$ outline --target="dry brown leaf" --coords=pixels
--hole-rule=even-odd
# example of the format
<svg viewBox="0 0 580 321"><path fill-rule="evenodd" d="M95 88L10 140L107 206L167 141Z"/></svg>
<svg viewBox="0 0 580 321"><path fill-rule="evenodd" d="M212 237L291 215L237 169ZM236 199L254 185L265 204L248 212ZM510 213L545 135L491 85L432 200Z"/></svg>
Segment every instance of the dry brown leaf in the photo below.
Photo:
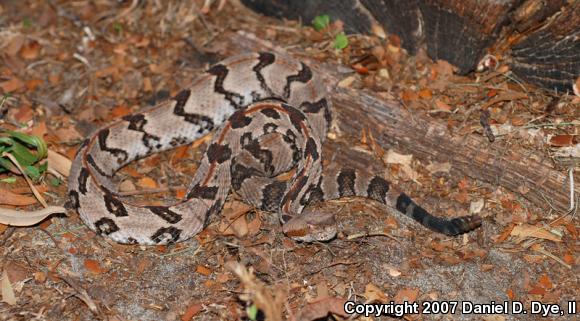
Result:
<svg viewBox="0 0 580 321"><path fill-rule="evenodd" d="M478 214L482 211L485 206L485 201L483 198L479 198L479 199L470 203L470 208L469 213L472 214Z"/></svg>
<svg viewBox="0 0 580 321"><path fill-rule="evenodd" d="M26 60L32 60L37 59L40 53L41 45L36 41L32 40L27 43L23 46L21 47L20 52L20 56Z"/></svg>
<svg viewBox="0 0 580 321"><path fill-rule="evenodd" d="M249 235L254 235L258 234L262 225L262 221L259 215L255 215L253 219L247 224L248 232Z"/></svg>
<svg viewBox="0 0 580 321"><path fill-rule="evenodd" d="M431 174L438 173L449 173L452 166L449 162L440 163L438 162L434 162L426 166L426 168Z"/></svg>
<svg viewBox="0 0 580 321"><path fill-rule="evenodd" d="M410 303L415 301L419 295L419 291L420 290L416 289L406 288L408 289L403 289L398 292L393 300L397 303L402 303L406 301Z"/></svg>
<svg viewBox="0 0 580 321"><path fill-rule="evenodd" d="M332 297L328 297L320 299L308 304L297 313L296 320L306 321L310 321L320 319L326 317L330 313L343 317L351 316L344 311L344 305L346 302L346 300L342 298Z"/></svg>
<svg viewBox="0 0 580 321"><path fill-rule="evenodd" d="M0 208L0 224L15 226L29 226L34 225L42 221L50 215L55 214L66 213L66 211L63 207L57 206L48 206L48 207L35 211L18 211L4 208Z"/></svg>
<svg viewBox="0 0 580 321"><path fill-rule="evenodd" d="M174 192L175 192L175 198L181 200L185 198L187 191L187 189L185 188L176 188Z"/></svg>
<svg viewBox="0 0 580 321"><path fill-rule="evenodd" d="M111 113L112 118L120 118L124 116L128 115L132 113L131 109L127 106L123 105L119 105L112 108Z"/></svg>
<svg viewBox="0 0 580 321"><path fill-rule="evenodd" d="M188 145L184 145L184 146L177 147L173 152L171 162L173 163L178 160L183 159L188 157L188 153L189 147Z"/></svg>
<svg viewBox="0 0 580 321"><path fill-rule="evenodd" d="M574 145L575 141L575 135L555 135L549 138L549 143L550 145L559 147L570 146Z"/></svg>
<svg viewBox="0 0 580 321"><path fill-rule="evenodd" d="M75 128L74 126L68 126L66 127L60 128L53 131L53 133L57 136L60 141L60 143L69 143L73 142L78 141L84 138Z"/></svg>
<svg viewBox="0 0 580 321"><path fill-rule="evenodd" d="M507 297L511 300L514 300L515 298L515 294L512 288L508 288L508 290L506 292Z"/></svg>
<svg viewBox="0 0 580 321"><path fill-rule="evenodd" d="M388 164L398 164L405 165L409 166L411 163L413 156L414 155L407 155L399 154L391 150L389 150L383 159Z"/></svg>
<svg viewBox="0 0 580 321"><path fill-rule="evenodd" d="M203 310L203 305L198 303L193 303L189 305L184 313L181 317L181 321L189 321L191 320Z"/></svg>
<svg viewBox="0 0 580 321"><path fill-rule="evenodd" d="M400 95L400 97L404 102L408 102L413 101L418 99L418 95L417 93L413 91L408 89L404 89Z"/></svg>
<svg viewBox="0 0 580 321"><path fill-rule="evenodd" d="M533 286L531 290L528 291L529 294L536 295L543 295L547 292L546 291L543 287L537 286Z"/></svg>
<svg viewBox="0 0 580 321"><path fill-rule="evenodd" d="M8 43L3 49L6 54L13 57L18 53L24 44L27 38L23 35L19 35L12 37L8 42Z"/></svg>
<svg viewBox="0 0 580 321"><path fill-rule="evenodd" d="M72 163L68 158L60 154L49 149L48 152L48 163L49 169L53 169L55 171L66 177L70 176L69 175Z"/></svg>
<svg viewBox="0 0 580 321"><path fill-rule="evenodd" d="M4 302L10 305L15 305L16 303L16 299L15 295L14 290L10 281L6 270L3 270L2 276L2 280L0 284L3 302Z"/></svg>
<svg viewBox="0 0 580 321"><path fill-rule="evenodd" d="M152 83L151 78L147 77L144 77L143 80L143 88L142 86L143 91L147 92L151 92L153 91L153 87Z"/></svg>
<svg viewBox="0 0 580 321"><path fill-rule="evenodd" d="M337 86L341 88L347 88L351 87L352 83L356 80L356 77L354 76L349 76L345 78L338 82Z"/></svg>
<svg viewBox="0 0 580 321"><path fill-rule="evenodd" d="M570 253L568 253L563 256L563 261L568 264L571 265L575 263L575 257Z"/></svg>
<svg viewBox="0 0 580 321"><path fill-rule="evenodd" d="M551 289L553 288L553 284L552 282L547 274L543 274L540 278L538 282L538 284L545 288L546 289Z"/></svg>
<svg viewBox="0 0 580 321"><path fill-rule="evenodd" d="M429 99L433 97L433 94L431 90L427 88L425 89L423 89L418 92L419 97L425 99Z"/></svg>
<svg viewBox="0 0 580 321"><path fill-rule="evenodd" d="M437 108L438 109L443 111L447 111L449 112L453 110L453 107L446 103L440 100L435 100L435 104Z"/></svg>
<svg viewBox="0 0 580 321"><path fill-rule="evenodd" d="M4 81L0 83L0 87L4 92L5 93L13 92L19 90L24 87L25 87L25 83L18 78L14 77L9 80Z"/></svg>
<svg viewBox="0 0 580 321"><path fill-rule="evenodd" d="M388 301L388 295L387 295L379 288L375 285L371 283L368 283L365 287L365 291L364 295L368 302L376 302L387 303Z"/></svg>
<svg viewBox="0 0 580 321"><path fill-rule="evenodd" d="M504 92L503 92L497 96L487 102L481 106L481 109L484 110L497 103L503 101L511 101L523 99L527 99L529 98L527 94L521 92L509 90Z"/></svg>
<svg viewBox="0 0 580 321"><path fill-rule="evenodd" d="M223 235L235 235L239 237L246 236L249 231L249 226L245 215L252 207L242 202L235 201L228 203L229 205L224 206L222 213L223 219L220 223L218 229Z"/></svg>
<svg viewBox="0 0 580 321"><path fill-rule="evenodd" d="M36 204L37 202L36 198L28 196L22 195L6 190L0 189L0 204L4 205L19 206L25 206L29 205Z"/></svg>
<svg viewBox="0 0 580 321"><path fill-rule="evenodd" d="M205 276L209 276L212 272L212 270L205 266L198 264L196 267L196 272L200 274Z"/></svg>
<svg viewBox="0 0 580 321"><path fill-rule="evenodd" d="M100 78L102 78L110 76L116 77L119 73L119 68L115 66L109 66L96 71L95 72L95 77Z"/></svg>
<svg viewBox="0 0 580 321"><path fill-rule="evenodd" d="M510 235L523 238L528 238L528 237L545 239L550 240L556 242L561 242L561 236L554 234L543 228L527 224L521 224L515 226L511 232Z"/></svg>
<svg viewBox="0 0 580 321"><path fill-rule="evenodd" d="M155 180L154 180L149 177L142 177L137 181L137 185L143 188L148 189L154 189L158 187L158 185Z"/></svg>
<svg viewBox="0 0 580 321"><path fill-rule="evenodd" d="M38 87L44 84L43 80L39 79L28 79L30 80L26 81L26 87L28 91L33 91Z"/></svg>
<svg viewBox="0 0 580 321"><path fill-rule="evenodd" d="M57 73L50 73L48 77L49 83L54 86L59 84L61 80L61 75Z"/></svg>
<svg viewBox="0 0 580 321"><path fill-rule="evenodd" d="M84 267L90 272L96 274L101 274L107 271L107 270L102 267L98 261L91 259L86 259L84 262Z"/></svg>
<svg viewBox="0 0 580 321"><path fill-rule="evenodd" d="M121 192L131 192L136 191L136 188L132 181L128 179L124 180L119 184L118 190Z"/></svg>
<svg viewBox="0 0 580 321"><path fill-rule="evenodd" d="M371 30L374 35L382 39L386 39L386 35L385 31L382 26L376 23L373 23L371 26Z"/></svg>
<svg viewBox="0 0 580 321"><path fill-rule="evenodd" d="M452 75L457 69L458 68L454 66L448 62L444 60L437 60L435 65L433 65L432 69L434 70L436 75L441 78L445 78Z"/></svg>
<svg viewBox="0 0 580 321"><path fill-rule="evenodd" d="M515 224L511 224L510 226L506 227L496 239L495 241L496 243L500 243L506 240L511 233L514 228Z"/></svg>

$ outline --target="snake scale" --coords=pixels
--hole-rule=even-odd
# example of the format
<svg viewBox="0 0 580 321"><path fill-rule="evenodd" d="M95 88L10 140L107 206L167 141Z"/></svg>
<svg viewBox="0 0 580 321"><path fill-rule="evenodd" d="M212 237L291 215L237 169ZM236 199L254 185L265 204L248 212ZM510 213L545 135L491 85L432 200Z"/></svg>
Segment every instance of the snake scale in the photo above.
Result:
<svg viewBox="0 0 580 321"><path fill-rule="evenodd" d="M69 179L69 205L78 211L82 220L95 232L121 243L138 244L165 244L186 240L207 226L210 217L220 211L229 192L236 192L248 203L260 209L278 213L285 234L298 241L330 240L336 233L333 214L310 210L309 204L347 196L362 196L387 204L432 230L449 235L465 233L481 225L481 217L466 216L449 219L437 217L430 214L380 176L347 168L332 167L322 172L321 147L331 120L330 104L323 80L304 63L271 53L262 52L239 55L215 64L194 80L190 88L180 92L170 99L142 112L126 116L98 130L83 142L74 160ZM121 199L111 179L117 170L136 159L191 142L215 130L215 131L183 201L168 206L136 206ZM296 170L291 179L284 181L275 177L292 169Z"/></svg>

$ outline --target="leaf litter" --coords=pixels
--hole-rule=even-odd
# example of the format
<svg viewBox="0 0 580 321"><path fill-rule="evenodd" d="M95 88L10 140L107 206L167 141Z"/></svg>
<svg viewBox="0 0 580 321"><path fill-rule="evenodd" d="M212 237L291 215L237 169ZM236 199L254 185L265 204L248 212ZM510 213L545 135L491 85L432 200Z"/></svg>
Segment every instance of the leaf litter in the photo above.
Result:
<svg viewBox="0 0 580 321"><path fill-rule="evenodd" d="M109 318L114 319L223 319L236 320L247 316L253 305L272 319L305 320L332 314L341 319L340 306L344 299L373 300L467 300L485 302L511 299L562 302L573 297L579 281L569 270L578 266L577 215L541 208L500 187L454 176L453 168L441 161L423 164L407 153L375 146L370 130L365 142L356 142L356 137L333 136L334 149L343 144L366 152L369 162L383 161L386 175L427 206L449 216L460 215L470 209L486 217L482 230L453 240L427 232L376 205L355 199L340 202L341 235L329 244L299 244L283 237L276 217L251 210L234 199L225 206L222 215L190 242L156 249L112 244L85 228L75 212L64 218L52 218L40 227L11 230L0 223L0 247L2 258L26 263L31 269L17 296L9 291L14 285L2 277L3 300L11 304L0 305L1 317L42 315L46 319L59 319L63 314L73 319ZM348 72L338 86L372 91L397 98L412 113L426 113L458 134L487 135L479 114L485 110L494 142L539 159L550 159L556 169L578 168L578 124L580 100L579 95L555 95L511 81L508 69L498 60L495 68L467 76L456 76L452 66L443 61L432 61L422 52L410 57L400 47L400 38L377 31L375 36L348 37L348 47L342 38L337 51L334 35L341 35L343 24L332 22L330 35L309 27L260 17L228 1L156 2L58 2L53 6L34 0L31 9L20 3L0 4L10 23L0 23L0 86L3 110L8 110L0 126L24 132L37 130L49 145L49 169L66 177L79 142L97 127L179 92L207 62L208 54L213 62L226 53L206 53L205 44L236 39L219 37L230 29L240 29L293 49L298 44L314 57L342 62ZM145 204L170 202L182 199L209 136L194 144L131 164L117 175L131 201ZM45 214L26 192L27 184L22 177L0 174L0 189L18 201L2 202L7 210ZM66 202L66 184L52 186L46 178L39 183L48 204L59 206ZM379 231L369 232L366 227L379 225Z"/></svg>

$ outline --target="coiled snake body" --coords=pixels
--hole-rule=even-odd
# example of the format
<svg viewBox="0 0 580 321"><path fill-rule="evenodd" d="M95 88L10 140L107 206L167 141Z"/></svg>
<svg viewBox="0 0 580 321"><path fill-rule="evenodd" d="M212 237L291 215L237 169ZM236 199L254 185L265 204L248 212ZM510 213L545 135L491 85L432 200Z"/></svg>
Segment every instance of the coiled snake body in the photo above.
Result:
<svg viewBox="0 0 580 321"><path fill-rule="evenodd" d="M479 226L482 220L477 216L458 217L450 220L433 216L417 205L405 194L393 187L382 177L346 168L327 171L322 176L321 149L331 118L324 82L307 65L275 54L263 52L235 56L216 64L195 80L190 88L179 92L175 97L146 111L128 116L100 129L82 144L73 163L68 185L70 202L91 229L120 243L161 244L183 241L193 236L206 226L210 217L220 211L229 192L234 190L247 202L261 209L279 213L284 232L294 239L306 241L331 239L336 232L332 215L311 212L306 205L320 201L347 196L364 196L392 206L432 230L450 235L464 233ZM185 200L176 204L164 206L137 206L121 200L110 180L117 170L135 159L192 142L215 129L215 133L188 190ZM295 168L295 173L289 181L277 180L276 176Z"/></svg>

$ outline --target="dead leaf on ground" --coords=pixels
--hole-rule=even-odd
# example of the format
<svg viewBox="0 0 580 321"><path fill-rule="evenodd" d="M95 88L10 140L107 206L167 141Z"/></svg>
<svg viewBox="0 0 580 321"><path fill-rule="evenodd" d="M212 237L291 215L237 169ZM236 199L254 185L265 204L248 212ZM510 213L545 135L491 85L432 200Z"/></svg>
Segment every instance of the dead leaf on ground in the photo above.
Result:
<svg viewBox="0 0 580 321"><path fill-rule="evenodd" d="M228 206L224 206L224 209L222 211L222 215L224 219L220 222L218 229L223 235L235 235L241 237L248 235L250 228L249 224L247 221L245 215L252 207L242 202L234 201ZM255 221L253 227L252 225L252 230L256 230Z"/></svg>
<svg viewBox="0 0 580 321"><path fill-rule="evenodd" d="M431 174L438 173L449 173L452 167L451 163L447 162L442 163L436 162L434 162L426 166L426 168Z"/></svg>
<svg viewBox="0 0 580 321"><path fill-rule="evenodd" d="M4 205L19 206L25 206L29 205L36 204L37 202L36 198L28 196L22 195L6 190L0 189L0 204Z"/></svg>
<svg viewBox="0 0 580 321"><path fill-rule="evenodd" d="M200 274L205 276L209 276L212 272L212 270L205 266L198 264L196 267L196 272Z"/></svg>
<svg viewBox="0 0 580 321"><path fill-rule="evenodd" d="M351 314L347 314L344 310L345 299L336 297L326 297L315 301L308 304L298 312L296 316L296 320L310 321L320 319L325 317L329 314L334 314L343 317L347 317Z"/></svg>
<svg viewBox="0 0 580 321"><path fill-rule="evenodd" d="M203 310L203 305L199 303L191 303L187 308L181 317L181 321L189 321L191 320Z"/></svg>
<svg viewBox="0 0 580 321"><path fill-rule="evenodd" d="M551 289L553 288L553 284L548 275L547 274L543 274L538 281L538 284L542 286L543 288L547 289Z"/></svg>
<svg viewBox="0 0 580 321"><path fill-rule="evenodd" d="M107 270L100 265L99 261L98 261L91 259L86 259L84 262L84 267L89 271L92 273L96 274L100 274L106 272Z"/></svg>
<svg viewBox="0 0 580 321"><path fill-rule="evenodd" d="M415 289L407 288L408 289L403 289L398 292L394 298L394 301L397 303L409 302L410 303L416 301L417 298L419 294L419 290Z"/></svg>
<svg viewBox="0 0 580 321"><path fill-rule="evenodd" d="M544 228L539 227L527 224L521 224L515 226L511 232L510 235L522 238L526 238L530 237L535 238L539 238L549 240L556 242L561 242L561 236L552 233Z"/></svg>
<svg viewBox="0 0 580 321"><path fill-rule="evenodd" d="M371 283L368 283L365 288L365 292L364 296L365 296L368 302L376 302L387 303L388 301L388 295L383 292L380 288L375 285Z"/></svg>
<svg viewBox="0 0 580 321"><path fill-rule="evenodd" d="M3 91L4 93L8 93L17 91L25 87L25 83L18 78L14 77L10 79L2 82L0 82L0 87Z"/></svg>
<svg viewBox="0 0 580 321"><path fill-rule="evenodd" d="M49 149L48 152L48 164L49 168L64 176L64 177L68 177L69 175L72 164L71 160L64 156L60 154Z"/></svg>
<svg viewBox="0 0 580 321"><path fill-rule="evenodd" d="M136 184L140 187L141 187L145 189L156 189L158 186L157 182L151 178L149 177L143 177L139 179Z"/></svg>
<svg viewBox="0 0 580 321"><path fill-rule="evenodd" d="M60 141L60 143L71 143L79 141L84 138L74 127L75 126L69 126L61 128L60 128L53 131L53 133L57 136Z"/></svg>
<svg viewBox="0 0 580 321"><path fill-rule="evenodd" d="M576 136L574 135L555 135L551 137L550 136L549 141L550 145L554 146L559 147L571 146L574 145Z"/></svg>
<svg viewBox="0 0 580 321"><path fill-rule="evenodd" d="M435 102L435 106L436 106L438 110L450 112L453 110L453 107L446 103L440 100L436 100Z"/></svg>
<svg viewBox="0 0 580 321"><path fill-rule="evenodd" d="M5 269L2 274L2 280L0 284L1 287L2 301L10 305L15 305L16 303L16 297L11 283L8 277L7 271Z"/></svg>
<svg viewBox="0 0 580 321"><path fill-rule="evenodd" d="M516 91L509 90L499 94L499 95L490 100L481 106L481 110L485 110L489 108L491 106L499 102L504 101L511 101L525 99L529 99L528 95L524 93Z"/></svg>
<svg viewBox="0 0 580 321"><path fill-rule="evenodd" d="M15 226L31 226L36 224L42 221L51 215L54 214L66 213L66 211L63 207L57 206L49 206L40 210L32 211L18 211L4 208L0 208L0 224Z"/></svg>
<svg viewBox="0 0 580 321"><path fill-rule="evenodd" d="M31 40L23 46L21 47L20 52L20 56L26 60L32 60L37 59L40 53L41 45L37 41L33 40Z"/></svg>

